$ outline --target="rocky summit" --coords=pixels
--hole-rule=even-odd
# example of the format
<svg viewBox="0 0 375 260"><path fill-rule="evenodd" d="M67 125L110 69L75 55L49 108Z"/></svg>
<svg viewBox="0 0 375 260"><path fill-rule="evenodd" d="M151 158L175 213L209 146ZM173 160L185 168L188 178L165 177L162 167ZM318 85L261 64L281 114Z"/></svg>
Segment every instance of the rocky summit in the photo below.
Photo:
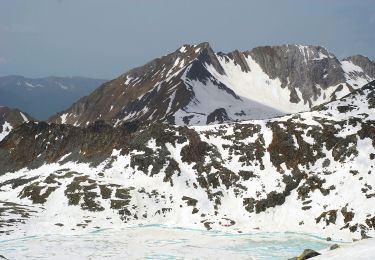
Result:
<svg viewBox="0 0 375 260"><path fill-rule="evenodd" d="M9 233L15 230L28 230L35 227L46 228L50 231L105 228L113 225L158 224L240 232L269 231L288 231L314 233L334 239L364 238L375 235L375 214L373 205L375 201L375 81L359 88L351 80L367 80L369 68L358 69L361 64L355 57L341 62L322 48L294 46L256 48L248 53L215 54L206 43L195 46L185 46L174 53L132 71L104 85L54 120L71 124L43 123L25 123L15 129L0 142L0 174L1 232ZM305 109L310 111L291 114L271 119L250 120L236 123L196 126L182 126L185 116L193 116L186 123L207 123L210 114L192 114L192 109L221 101L207 94L206 88L225 95L238 104L251 104L228 82L230 73L251 76L258 68L270 83L263 88L274 87L277 94L288 96L289 110ZM314 64L326 64L327 77L320 79L320 86L310 72L321 73ZM223 106L221 121L233 120L235 111ZM301 73L287 73L284 62L291 67L302 64ZM151 125L138 124L134 119L157 120ZM331 99L336 100L307 109L313 105ZM163 124L164 120L182 124L178 125ZM244 111L243 118L250 117L249 111ZM310 79L310 83L298 84L305 79ZM152 104L157 104L154 110L148 110ZM170 68L160 64L175 64ZM96 117L104 119L92 123ZM267 110L272 116L276 110ZM348 67L357 69L349 73ZM110 107L103 113L106 103ZM214 123L219 116L212 116Z"/></svg>
<svg viewBox="0 0 375 260"><path fill-rule="evenodd" d="M185 45L172 53L152 61L141 67L131 70L115 79L105 83L90 95L81 99L69 108L51 118L50 122L68 124L78 126L85 126L99 119L115 126L135 121L152 123L163 122L179 125L201 125L257 119L265 119L292 113L307 111L314 106L340 98L350 93L375 79L375 63L366 57L358 55L340 60L326 49L319 46L288 45L259 47L243 52L236 50L230 53L214 52L207 42L196 45Z"/></svg>

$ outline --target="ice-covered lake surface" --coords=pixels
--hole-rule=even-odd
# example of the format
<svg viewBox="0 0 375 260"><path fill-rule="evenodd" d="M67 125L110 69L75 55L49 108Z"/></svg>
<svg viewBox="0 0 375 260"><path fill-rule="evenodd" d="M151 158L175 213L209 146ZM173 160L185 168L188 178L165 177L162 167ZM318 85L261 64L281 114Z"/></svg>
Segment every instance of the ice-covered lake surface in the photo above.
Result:
<svg viewBox="0 0 375 260"><path fill-rule="evenodd" d="M217 232L177 228L170 228L153 225L147 226L118 229L101 229L77 235L48 234L29 236L12 235L0 237L0 254L10 259L132 259L286 259L300 254L304 249L309 248L319 250L329 247L329 243L323 239L312 235L292 233L264 233L260 232L252 234L232 234Z"/></svg>

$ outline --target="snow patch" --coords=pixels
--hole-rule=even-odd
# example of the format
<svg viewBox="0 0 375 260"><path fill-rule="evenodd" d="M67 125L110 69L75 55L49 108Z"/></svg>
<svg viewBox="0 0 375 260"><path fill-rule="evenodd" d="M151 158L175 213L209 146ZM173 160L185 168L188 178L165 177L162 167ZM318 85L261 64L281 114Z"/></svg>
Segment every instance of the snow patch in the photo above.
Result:
<svg viewBox="0 0 375 260"><path fill-rule="evenodd" d="M186 52L186 48L187 47L183 46L179 49L179 52L184 53Z"/></svg>
<svg viewBox="0 0 375 260"><path fill-rule="evenodd" d="M11 125L6 121L5 121L2 127L3 130L2 131L0 134L0 141L4 139L11 131L13 129L12 125Z"/></svg>
<svg viewBox="0 0 375 260"><path fill-rule="evenodd" d="M61 124L65 124L66 122L66 121L68 114L66 113L60 116L61 120Z"/></svg>
<svg viewBox="0 0 375 260"><path fill-rule="evenodd" d="M28 118L21 112L20 113L21 117L22 117L24 122L29 122Z"/></svg>

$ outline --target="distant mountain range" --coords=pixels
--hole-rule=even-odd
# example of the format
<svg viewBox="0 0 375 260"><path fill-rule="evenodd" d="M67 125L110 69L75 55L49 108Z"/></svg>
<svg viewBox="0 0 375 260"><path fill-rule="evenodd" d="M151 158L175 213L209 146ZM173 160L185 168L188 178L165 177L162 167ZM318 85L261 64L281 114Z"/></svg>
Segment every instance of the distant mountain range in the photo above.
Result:
<svg viewBox="0 0 375 260"><path fill-rule="evenodd" d="M96 88L106 81L102 79L96 79L80 77L50 77L33 79L20 76L4 76L0 78L0 105L10 107L17 108L28 113L37 119L42 120L47 120L49 117L58 112L65 109L80 98L91 93Z"/></svg>
<svg viewBox="0 0 375 260"><path fill-rule="evenodd" d="M336 56L323 47L317 46L288 45L259 47L243 52L236 50L229 53L214 52L207 42L196 45L185 45L170 54L154 60L141 67L129 71L115 79L105 83L88 96L81 99L66 110L51 118L52 122L76 125L86 125L100 119L114 125L130 121L153 122L166 122L179 125L200 125L256 119L264 119L296 112L307 111L312 107L341 97L375 79L375 63L366 57L358 55L339 60Z"/></svg>

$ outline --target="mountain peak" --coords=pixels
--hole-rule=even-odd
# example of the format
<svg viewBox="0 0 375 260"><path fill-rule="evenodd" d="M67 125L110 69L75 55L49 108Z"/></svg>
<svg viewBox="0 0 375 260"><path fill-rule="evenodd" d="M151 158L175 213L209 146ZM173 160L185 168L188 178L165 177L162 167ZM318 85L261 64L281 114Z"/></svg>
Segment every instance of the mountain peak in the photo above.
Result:
<svg viewBox="0 0 375 260"><path fill-rule="evenodd" d="M192 50L197 53L202 50L206 49L211 48L209 42L200 42L202 43L194 44L185 44L180 47L180 48L175 51L177 51L181 53L184 53L188 51L186 50Z"/></svg>
<svg viewBox="0 0 375 260"><path fill-rule="evenodd" d="M181 125L198 125L228 121L237 121L268 118L284 114L309 110L312 107L341 97L375 78L372 74L349 73L349 66L345 66L325 48L320 46L291 44L279 46L263 46L244 52L237 50L227 53L215 53L207 41L197 44L184 44L174 52L153 60L145 65L129 71L118 78L104 84L89 96L80 100L69 109L55 116L52 121L58 123L66 123L80 126L90 124L97 120L104 120L116 125L131 121L152 122L165 122ZM370 67L366 70L371 71L375 66Z"/></svg>

